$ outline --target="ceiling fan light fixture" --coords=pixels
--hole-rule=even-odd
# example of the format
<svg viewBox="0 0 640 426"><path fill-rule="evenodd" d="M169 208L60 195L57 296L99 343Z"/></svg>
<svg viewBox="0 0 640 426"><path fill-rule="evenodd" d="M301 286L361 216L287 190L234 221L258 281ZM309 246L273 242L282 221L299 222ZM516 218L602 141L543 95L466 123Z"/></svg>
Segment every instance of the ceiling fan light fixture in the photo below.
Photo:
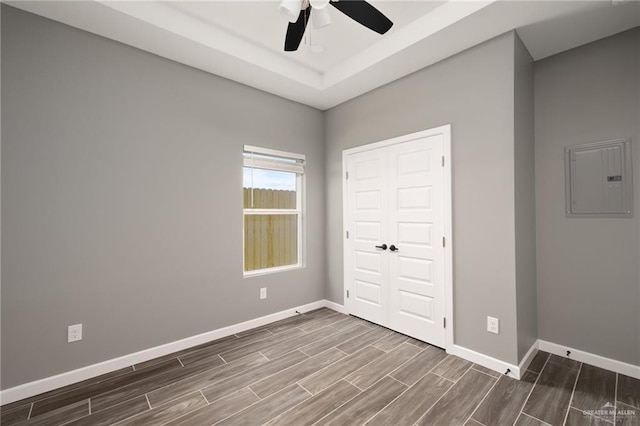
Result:
<svg viewBox="0 0 640 426"><path fill-rule="evenodd" d="M315 29L319 29L327 26L331 23L331 19L330 14L328 9L324 8L323 9L315 10L313 14L311 14L311 20L312 24Z"/></svg>
<svg viewBox="0 0 640 426"><path fill-rule="evenodd" d="M279 7L280 12L282 16L292 23L296 22L298 18L303 4L303 0L282 0Z"/></svg>
<svg viewBox="0 0 640 426"><path fill-rule="evenodd" d="M329 0L310 0L310 3L313 8L317 10L321 10L327 7L329 3Z"/></svg>

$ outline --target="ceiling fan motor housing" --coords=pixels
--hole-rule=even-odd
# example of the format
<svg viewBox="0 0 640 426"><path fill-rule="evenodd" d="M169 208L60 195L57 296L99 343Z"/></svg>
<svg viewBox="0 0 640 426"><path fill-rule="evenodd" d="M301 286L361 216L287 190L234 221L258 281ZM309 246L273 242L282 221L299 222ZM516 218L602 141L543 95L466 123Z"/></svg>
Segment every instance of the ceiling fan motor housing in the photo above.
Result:
<svg viewBox="0 0 640 426"><path fill-rule="evenodd" d="M323 9L327 7L329 3L329 0L310 0L310 3L313 8L319 10Z"/></svg>

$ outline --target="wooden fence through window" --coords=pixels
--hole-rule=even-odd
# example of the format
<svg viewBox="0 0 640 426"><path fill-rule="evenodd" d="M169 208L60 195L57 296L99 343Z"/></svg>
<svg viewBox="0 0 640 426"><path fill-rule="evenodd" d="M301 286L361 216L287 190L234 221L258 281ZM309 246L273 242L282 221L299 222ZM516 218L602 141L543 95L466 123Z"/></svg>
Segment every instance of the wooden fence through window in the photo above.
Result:
<svg viewBox="0 0 640 426"><path fill-rule="evenodd" d="M298 249L297 245L298 237L298 214L245 214L244 219L244 270L248 271L295 264L298 264ZM245 208L268 209L296 209L296 191L243 188L243 200ZM253 191L253 200L250 198Z"/></svg>

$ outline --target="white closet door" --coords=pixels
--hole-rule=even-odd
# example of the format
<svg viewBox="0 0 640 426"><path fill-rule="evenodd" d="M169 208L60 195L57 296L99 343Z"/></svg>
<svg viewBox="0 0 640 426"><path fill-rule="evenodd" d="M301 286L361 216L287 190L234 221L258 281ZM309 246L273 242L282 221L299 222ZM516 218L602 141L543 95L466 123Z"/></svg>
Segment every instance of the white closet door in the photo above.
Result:
<svg viewBox="0 0 640 426"><path fill-rule="evenodd" d="M348 254L345 258L346 267L348 272L350 293L346 302L350 312L357 316L382 325L388 325L389 294L388 289L389 265L385 250L376 247L388 240L387 158L386 151L382 149L362 152L350 155L347 162L348 179L347 202L350 207L348 218L350 233L347 243Z"/></svg>
<svg viewBox="0 0 640 426"><path fill-rule="evenodd" d="M445 332L443 321L445 315L444 250L442 240L444 233L444 175L442 163L443 136L440 134L391 146L388 149L389 227L389 242L398 249L388 252L390 269L389 284L390 301L389 327L400 332L441 347L445 346Z"/></svg>
<svg viewBox="0 0 640 426"><path fill-rule="evenodd" d="M345 196L345 221L349 236L345 241L345 287L348 291L345 305L349 313L438 346L445 347L445 330L443 322L445 315L445 255L442 241L444 234L444 172L442 161L444 135L438 133L409 141L351 153L346 156L347 178Z"/></svg>

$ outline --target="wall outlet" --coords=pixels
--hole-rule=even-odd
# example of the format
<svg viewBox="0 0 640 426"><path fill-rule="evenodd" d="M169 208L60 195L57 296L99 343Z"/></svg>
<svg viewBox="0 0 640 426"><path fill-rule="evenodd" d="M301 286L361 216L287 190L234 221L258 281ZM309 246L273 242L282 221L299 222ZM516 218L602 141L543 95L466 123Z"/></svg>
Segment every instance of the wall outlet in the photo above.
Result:
<svg viewBox="0 0 640 426"><path fill-rule="evenodd" d="M266 299L267 297L267 288L260 288L260 299Z"/></svg>
<svg viewBox="0 0 640 426"><path fill-rule="evenodd" d="M68 327L68 343L70 343L82 340L82 324L75 324L77 325L72 325Z"/></svg>
<svg viewBox="0 0 640 426"><path fill-rule="evenodd" d="M498 334L499 334L499 319L488 316L487 319L487 331L491 333Z"/></svg>

